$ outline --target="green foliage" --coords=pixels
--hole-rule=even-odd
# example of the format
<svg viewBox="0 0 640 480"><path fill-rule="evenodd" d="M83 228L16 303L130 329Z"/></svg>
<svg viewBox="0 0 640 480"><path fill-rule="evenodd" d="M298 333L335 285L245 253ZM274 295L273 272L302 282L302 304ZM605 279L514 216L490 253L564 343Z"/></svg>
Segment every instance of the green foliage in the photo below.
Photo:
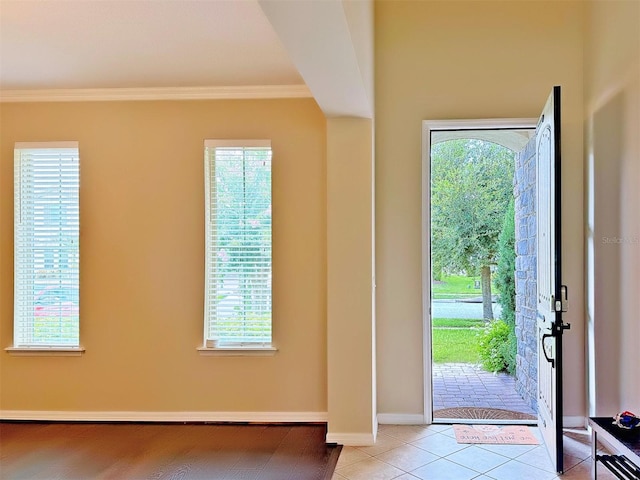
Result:
<svg viewBox="0 0 640 480"><path fill-rule="evenodd" d="M515 301L516 297L515 280L515 262L516 258L515 247L515 223L514 202L512 198L505 213L503 227L498 240L498 259L497 268L495 276L495 283L500 293L498 301L502 308L502 319L509 325L514 328L515 324Z"/></svg>
<svg viewBox="0 0 640 480"><path fill-rule="evenodd" d="M246 316L242 315L231 318L219 323L216 331L220 338L224 340L231 338L241 338L249 340L259 340L270 334L271 330L271 322L272 320L270 315L256 316Z"/></svg>
<svg viewBox="0 0 640 480"><path fill-rule="evenodd" d="M486 325L479 335L478 344L478 351L483 367L488 371L496 372L504 370L512 374L515 372L515 355L511 355L514 351L515 337L509 325L502 320L493 320Z"/></svg>
<svg viewBox="0 0 640 480"><path fill-rule="evenodd" d="M269 248L271 244L271 183L270 154L267 150L254 152L250 155L241 150L226 152L222 159L215 162L215 184L213 188L215 195L215 223L216 245L219 253L215 259L217 271L228 272L242 271L251 266L260 271L270 263L271 252Z"/></svg>
<svg viewBox="0 0 640 480"><path fill-rule="evenodd" d="M33 343L45 345L58 344L62 341L69 340L76 345L79 341L78 339L79 331L79 316L56 317L58 316L45 317L35 316L33 320Z"/></svg>
<svg viewBox="0 0 640 480"><path fill-rule="evenodd" d="M212 199L209 228L212 234L213 242L209 268L214 272L216 290L211 297L216 301L210 306L219 325L218 334L230 338L235 335L258 336L260 329L252 324L250 319L271 311L271 259L272 253L271 230L272 223L271 206L271 153L269 149L237 148L217 148L212 165L211 194ZM231 308L234 315L243 320L245 326L232 328L234 319L229 318ZM228 326L222 326L226 321Z"/></svg>
<svg viewBox="0 0 640 480"><path fill-rule="evenodd" d="M503 228L499 238L497 271L495 277L495 281L500 293L498 300L502 308L501 318L508 325L509 329L508 341L500 347L501 355L505 360L506 370L511 374L515 374L515 367L517 348L517 342L515 334L515 310L516 306L515 267L516 254L515 249L515 219L514 202L512 198L505 214Z"/></svg>
<svg viewBox="0 0 640 480"><path fill-rule="evenodd" d="M443 277L443 269L441 265L434 263L432 265L432 274L433 280L437 281L441 281Z"/></svg>
<svg viewBox="0 0 640 480"><path fill-rule="evenodd" d="M514 167L514 153L508 149L493 143L472 139L456 139L435 144L432 149L431 217L432 221L432 252L433 264L445 272L467 271L477 274L482 266L495 265L498 237L502 229L505 210L512 196L512 183Z"/></svg>
<svg viewBox="0 0 640 480"><path fill-rule="evenodd" d="M506 366L506 371L511 375L515 375L516 371L516 363L517 341L514 328L510 327L510 329L507 342L500 347L501 354L505 360Z"/></svg>

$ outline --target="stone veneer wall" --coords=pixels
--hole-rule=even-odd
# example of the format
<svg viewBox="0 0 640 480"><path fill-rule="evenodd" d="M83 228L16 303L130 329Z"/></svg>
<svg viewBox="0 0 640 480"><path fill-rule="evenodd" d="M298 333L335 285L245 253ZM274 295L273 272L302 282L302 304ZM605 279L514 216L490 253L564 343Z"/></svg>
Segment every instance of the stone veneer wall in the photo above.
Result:
<svg viewBox="0 0 640 480"><path fill-rule="evenodd" d="M515 230L516 264L515 280L516 290L516 302L515 329L517 340L516 373L516 390L533 409L537 411L537 351L536 328L536 275L537 267L536 244L536 182L535 135L516 158L514 185L515 207Z"/></svg>

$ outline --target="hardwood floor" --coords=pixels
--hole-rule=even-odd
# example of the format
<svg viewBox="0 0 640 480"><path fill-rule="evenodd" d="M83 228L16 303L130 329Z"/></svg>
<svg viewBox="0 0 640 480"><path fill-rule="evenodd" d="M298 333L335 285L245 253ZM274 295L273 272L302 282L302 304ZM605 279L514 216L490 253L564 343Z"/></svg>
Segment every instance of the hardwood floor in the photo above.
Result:
<svg viewBox="0 0 640 480"><path fill-rule="evenodd" d="M126 480L159 479L318 480L330 479L342 447L325 445L326 424L298 425L176 424L143 424L39 423L1 422L0 426L0 476L1 480L16 479L121 479Z"/></svg>

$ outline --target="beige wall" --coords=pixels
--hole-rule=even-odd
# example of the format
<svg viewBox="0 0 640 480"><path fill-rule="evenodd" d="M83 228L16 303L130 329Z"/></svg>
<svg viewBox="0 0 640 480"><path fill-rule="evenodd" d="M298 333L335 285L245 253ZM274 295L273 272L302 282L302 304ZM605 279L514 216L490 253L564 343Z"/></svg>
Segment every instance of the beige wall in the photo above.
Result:
<svg viewBox="0 0 640 480"><path fill-rule="evenodd" d="M375 13L376 75L376 205L378 412L392 414L422 414L423 405L421 266L421 121L426 119L521 118L538 116L553 85L563 86L563 222L562 239L566 247L563 259L564 280L571 288L571 309L566 318L573 326L565 336L565 416L585 415L585 380L583 268L583 71L582 54L583 2L377 1Z"/></svg>
<svg viewBox="0 0 640 480"><path fill-rule="evenodd" d="M586 199L588 206L587 226L588 304L588 330L590 362L589 383L590 414L605 415L625 409L640 411L640 385L637 381L640 352L638 348L640 300L640 218L637 211L640 201L640 66L640 1L595 1L589 3L585 22L585 79L587 184Z"/></svg>
<svg viewBox="0 0 640 480"><path fill-rule="evenodd" d="M79 140L81 160L81 343L87 350L83 357L15 357L1 351L1 410L124 411L206 411L327 412L326 301L326 120L312 99L298 100L24 104L1 104L0 223L1 284L0 339L2 349L12 344L12 208L13 144L17 141ZM208 138L271 139L273 148L274 340L280 351L273 357L202 357L195 349L202 343L203 327L204 211L203 140Z"/></svg>
<svg viewBox="0 0 640 480"><path fill-rule="evenodd" d="M631 378L640 359L637 348L639 299L638 206L640 105L638 2L379 1L375 5L376 176L377 304L374 312L368 303L373 269L365 264L371 257L366 196L373 173L368 169L367 120L329 119L330 139L323 115L312 100L224 101L38 104L2 104L0 112L0 347L11 345L12 289L12 150L14 141L79 140L82 160L82 343L88 351L80 358L17 358L0 351L0 410L133 411L327 411L328 396L336 432L370 433L377 377L378 413L421 414L423 405L421 275L421 120L537 116L553 84L563 85L563 228L565 281L571 289L566 342L565 415L585 415L583 225L583 122L586 117L587 201L604 219L619 211L612 236L631 240L614 245L597 245L591 233L589 319L597 319L595 305L606 305L594 292L612 272L617 282L620 319L614 337L594 339L594 324L589 324L592 351L621 352L592 371L600 378ZM273 358L200 357L194 349L202 342L203 266L203 221L202 143L205 138L272 138L274 150L274 338L280 350ZM640 385L627 381L611 405L639 410ZM615 196L606 188L597 191L592 173L598 168L613 172L599 183L614 182ZM617 264L594 275L614 248ZM351 145L358 161L352 164L340 148ZM365 171L350 193L344 175L358 176ZM371 340L377 336L377 362ZM326 387L333 371L334 385Z"/></svg>

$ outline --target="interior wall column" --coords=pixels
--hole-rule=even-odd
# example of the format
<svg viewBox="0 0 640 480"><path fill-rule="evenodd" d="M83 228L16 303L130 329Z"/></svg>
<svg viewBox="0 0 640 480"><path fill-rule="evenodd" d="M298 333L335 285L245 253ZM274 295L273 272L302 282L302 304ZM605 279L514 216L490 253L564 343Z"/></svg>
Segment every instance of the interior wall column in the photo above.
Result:
<svg viewBox="0 0 640 480"><path fill-rule="evenodd" d="M377 429L376 412L375 355L374 227L374 173L373 150L373 122L369 119L342 117L327 119L327 261L328 389L328 430L327 441L350 445L374 444Z"/></svg>

